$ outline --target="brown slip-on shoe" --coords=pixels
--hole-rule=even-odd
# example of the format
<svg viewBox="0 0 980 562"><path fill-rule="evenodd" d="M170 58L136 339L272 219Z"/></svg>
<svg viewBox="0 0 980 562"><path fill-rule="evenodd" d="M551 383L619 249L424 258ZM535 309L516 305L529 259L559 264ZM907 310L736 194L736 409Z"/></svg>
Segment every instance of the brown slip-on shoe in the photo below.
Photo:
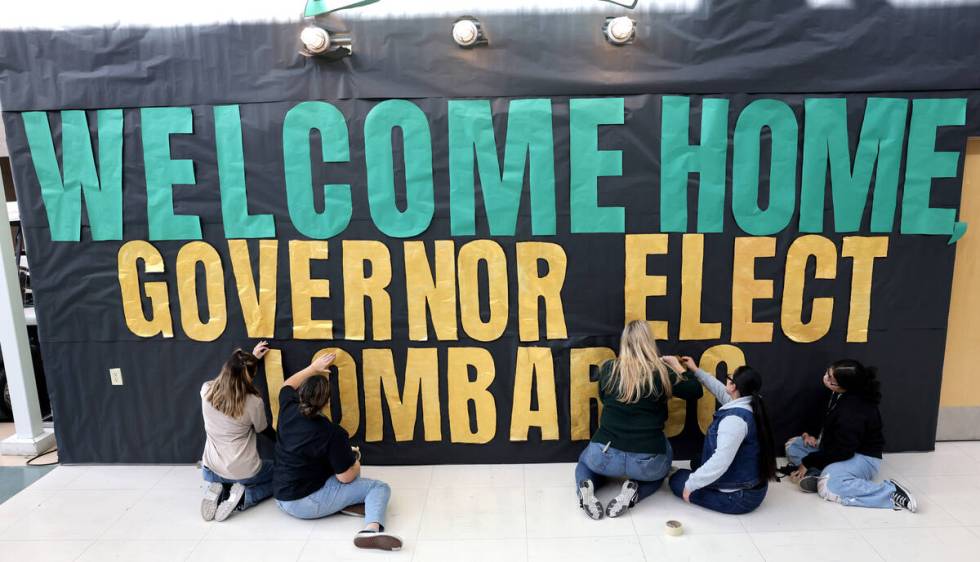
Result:
<svg viewBox="0 0 980 562"><path fill-rule="evenodd" d="M356 547L364 549L376 549L389 551L400 550L403 544L402 539L394 535L384 531L378 531L362 530L354 537L354 543Z"/></svg>

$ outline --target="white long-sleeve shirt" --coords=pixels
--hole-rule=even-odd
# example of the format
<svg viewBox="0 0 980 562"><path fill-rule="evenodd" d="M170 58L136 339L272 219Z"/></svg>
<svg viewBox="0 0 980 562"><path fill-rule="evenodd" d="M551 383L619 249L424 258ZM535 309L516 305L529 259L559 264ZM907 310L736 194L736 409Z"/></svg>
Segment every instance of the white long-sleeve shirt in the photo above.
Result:
<svg viewBox="0 0 980 562"><path fill-rule="evenodd" d="M716 450L709 459L703 459L703 463L696 471L692 472L685 485L685 489L692 492L707 486L716 481L727 471L748 431L748 424L738 416L731 415L725 417L720 423L718 429ZM694 372L697 378L722 404L720 410L732 408L742 408L752 413L751 397L742 397L734 400L728 395L726 386L711 375L699 369ZM720 490L727 493L735 490Z"/></svg>

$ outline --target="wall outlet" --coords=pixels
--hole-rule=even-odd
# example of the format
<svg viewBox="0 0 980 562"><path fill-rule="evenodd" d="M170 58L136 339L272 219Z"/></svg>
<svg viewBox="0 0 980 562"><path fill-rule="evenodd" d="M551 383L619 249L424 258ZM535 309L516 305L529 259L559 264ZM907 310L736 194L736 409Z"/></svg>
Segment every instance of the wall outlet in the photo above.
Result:
<svg viewBox="0 0 980 562"><path fill-rule="evenodd" d="M109 368L110 380L112 385L119 386L123 385L122 373L120 368Z"/></svg>

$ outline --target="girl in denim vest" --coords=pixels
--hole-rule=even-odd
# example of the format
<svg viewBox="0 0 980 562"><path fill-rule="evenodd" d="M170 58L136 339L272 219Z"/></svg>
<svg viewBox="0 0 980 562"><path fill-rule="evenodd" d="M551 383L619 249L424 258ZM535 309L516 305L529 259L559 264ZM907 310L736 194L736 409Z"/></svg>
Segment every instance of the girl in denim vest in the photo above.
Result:
<svg viewBox="0 0 980 562"><path fill-rule="evenodd" d="M664 361L672 368L679 371L684 370L698 379L722 404L707 432L700 465L692 460L692 470L678 470L669 480L671 491L685 501L716 511L729 514L741 514L751 512L759 506L766 496L769 480L774 478L776 471L774 442L768 417L759 393L762 383L760 374L749 367L740 367L722 383L713 376L698 368L691 357L664 357Z"/></svg>

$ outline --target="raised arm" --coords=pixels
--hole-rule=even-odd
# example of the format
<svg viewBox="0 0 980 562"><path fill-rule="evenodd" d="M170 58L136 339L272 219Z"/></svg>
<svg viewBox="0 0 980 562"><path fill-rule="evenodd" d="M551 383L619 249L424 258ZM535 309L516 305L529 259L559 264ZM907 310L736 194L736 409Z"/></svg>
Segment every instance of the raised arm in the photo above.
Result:
<svg viewBox="0 0 980 562"><path fill-rule="evenodd" d="M283 384L292 388L297 389L310 377L319 374L323 374L327 373L329 367L336 358L336 354L330 353L319 357L313 360L310 365L286 379Z"/></svg>

